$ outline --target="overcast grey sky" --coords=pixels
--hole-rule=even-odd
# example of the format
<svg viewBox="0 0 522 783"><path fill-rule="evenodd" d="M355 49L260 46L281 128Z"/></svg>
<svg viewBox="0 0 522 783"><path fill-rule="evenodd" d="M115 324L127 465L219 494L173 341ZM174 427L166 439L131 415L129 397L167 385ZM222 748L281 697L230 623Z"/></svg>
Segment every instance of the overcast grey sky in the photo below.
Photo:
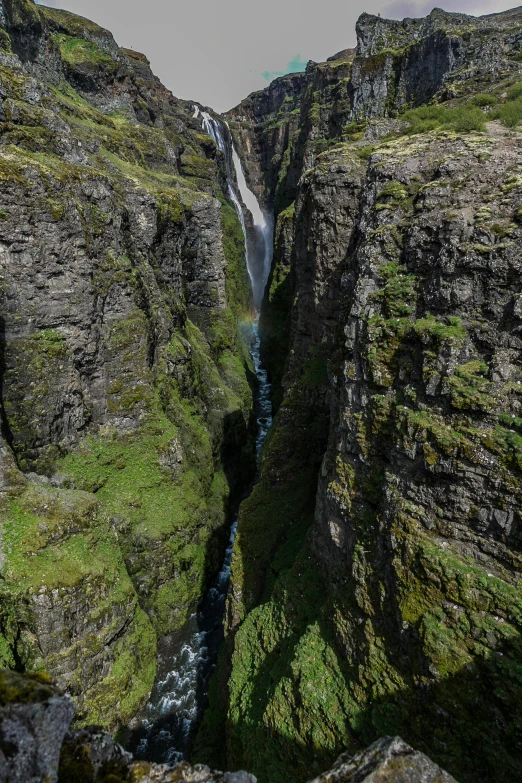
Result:
<svg viewBox="0 0 522 783"><path fill-rule="evenodd" d="M391 19L427 15L438 0L301 0L158 0L46 0L45 4L60 7L89 18L112 31L119 45L144 52L150 60L154 71L177 97L196 101L222 112L231 108L250 93L267 85L273 76L291 70L302 70L308 60L323 61L334 53L355 44L355 23L361 12L379 13ZM449 11L459 11L478 15L503 11L517 5L516 0L444 0L437 5Z"/></svg>

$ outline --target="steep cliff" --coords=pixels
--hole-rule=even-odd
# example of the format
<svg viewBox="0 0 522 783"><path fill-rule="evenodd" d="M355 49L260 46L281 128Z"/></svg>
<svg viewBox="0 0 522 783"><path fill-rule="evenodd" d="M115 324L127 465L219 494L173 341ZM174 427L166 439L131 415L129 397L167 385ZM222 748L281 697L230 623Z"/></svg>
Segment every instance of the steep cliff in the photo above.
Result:
<svg viewBox="0 0 522 783"><path fill-rule="evenodd" d="M358 48L319 65L309 64L305 75L285 77L241 104L228 115L251 183L277 214L275 262L260 321L279 411L262 456L259 484L241 509L228 606L228 645L215 684L213 704L200 733L196 757L248 768L263 781L306 780L307 771L329 765L343 746L354 752L385 733L397 733L430 755L463 782L509 781L520 775L521 621L520 501L522 488L521 427L520 259L522 188L521 166L522 22L519 10L480 19L435 10L427 19L391 22L364 14L358 25Z"/></svg>
<svg viewBox="0 0 522 783"><path fill-rule="evenodd" d="M251 307L240 223L220 188L223 178L216 146L193 117L193 108L177 100L154 76L144 55L118 48L110 32L67 12L35 6L32 0L0 1L0 133L1 401L0 666L48 671L75 697L80 720L112 727L125 724L143 703L154 681L156 638L181 626L218 568L226 543L229 500L250 478L254 456L249 427L252 405L248 354L238 326Z"/></svg>

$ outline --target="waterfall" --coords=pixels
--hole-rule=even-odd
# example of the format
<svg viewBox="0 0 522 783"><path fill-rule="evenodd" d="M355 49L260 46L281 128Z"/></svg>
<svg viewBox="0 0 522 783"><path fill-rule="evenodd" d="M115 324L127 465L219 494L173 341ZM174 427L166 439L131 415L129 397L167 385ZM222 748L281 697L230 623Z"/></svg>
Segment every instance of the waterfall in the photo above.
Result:
<svg viewBox="0 0 522 783"><path fill-rule="evenodd" d="M217 147L224 155L226 168L228 193L240 220L245 240L247 268L251 284L255 309L259 312L272 265L274 224L272 215L261 207L254 193L249 189L238 152L234 144L228 123L223 123L198 107L195 107L195 117L201 116L203 129L215 142ZM253 227L251 233L248 229L243 204L247 209L253 219Z"/></svg>
<svg viewBox="0 0 522 783"><path fill-rule="evenodd" d="M158 668L156 682L148 703L133 727L127 746L137 759L174 764L188 758L194 737L208 699L209 680L216 665L219 647L224 637L223 618L230 579L231 563L238 523L237 516L231 523L229 539L221 569L200 606L182 629L159 640L158 648ZM228 193L240 220L245 240L246 259L257 316L252 326L252 342L250 350L257 378L255 405L257 423L256 456L258 456L272 422L271 387L260 357L261 344L258 326L259 311L271 267L273 248L273 221L270 215L262 209L253 193L249 190L239 157L234 147L230 128L195 106L194 118L201 115L204 131L212 137L225 158ZM253 226L249 227L243 208L243 203L251 214Z"/></svg>

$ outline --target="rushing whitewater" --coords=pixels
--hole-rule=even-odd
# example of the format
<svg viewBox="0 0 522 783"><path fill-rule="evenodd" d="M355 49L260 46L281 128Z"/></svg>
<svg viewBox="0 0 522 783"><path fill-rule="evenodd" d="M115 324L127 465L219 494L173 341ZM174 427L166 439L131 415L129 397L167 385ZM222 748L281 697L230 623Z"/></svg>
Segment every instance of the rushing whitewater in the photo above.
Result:
<svg viewBox="0 0 522 783"><path fill-rule="evenodd" d="M235 147L229 127L196 106L194 117L201 115L204 130L215 142L218 148L224 155L227 174L228 193L233 203L241 223L245 239L247 267L251 283L255 308L259 312L271 268L273 255L273 236L274 226L272 214L261 207L254 193L249 189L239 156ZM252 229L249 230L242 205L246 207L252 219Z"/></svg>
<svg viewBox="0 0 522 783"><path fill-rule="evenodd" d="M237 528L237 517L233 522L222 568L198 610L181 630L160 640L158 647L158 672L155 685L138 727L133 731L128 747L137 759L174 764L188 757L197 727L208 700L209 681L216 664L219 647L223 639L223 617L230 579L231 563ZM258 315L271 266L273 249L273 222L270 214L262 210L255 196L249 189L228 127L196 106L194 117L201 115L204 130L212 137L225 158L228 193L240 219L245 239L247 266L252 288L254 304ZM260 355L261 344L257 316L253 324L251 352L257 379L255 402L257 422L256 452L258 456L272 422L271 388ZM244 215L243 204L249 210L253 223L250 228Z"/></svg>

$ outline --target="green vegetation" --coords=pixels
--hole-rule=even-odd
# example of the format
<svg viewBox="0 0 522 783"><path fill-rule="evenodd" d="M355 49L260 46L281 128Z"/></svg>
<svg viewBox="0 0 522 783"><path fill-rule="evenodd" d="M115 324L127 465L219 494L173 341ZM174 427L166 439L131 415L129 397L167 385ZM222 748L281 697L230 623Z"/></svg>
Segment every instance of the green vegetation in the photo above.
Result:
<svg viewBox="0 0 522 783"><path fill-rule="evenodd" d="M466 105L455 107L449 107L441 105L429 105L408 111L400 118L409 123L409 134L425 133L440 128L448 128L460 133L466 133L474 131L485 131L485 115L478 106Z"/></svg>
<svg viewBox="0 0 522 783"><path fill-rule="evenodd" d="M484 362L475 360L456 368L454 375L448 380L451 391L452 404L456 409L473 410L491 412L494 406L494 401L490 395L490 391L492 384L487 378L489 371L488 365Z"/></svg>
<svg viewBox="0 0 522 783"><path fill-rule="evenodd" d="M23 677L14 672L4 671L0 671L0 704L4 706L14 702L19 703L40 703L44 702L53 696L55 692L51 685L51 680L47 675L39 674L27 675Z"/></svg>
<svg viewBox="0 0 522 783"><path fill-rule="evenodd" d="M63 60L72 67L83 64L87 64L101 68L106 72L117 71L121 65L95 44L82 38L73 38L60 32L60 34L54 34L54 40L60 51Z"/></svg>
<svg viewBox="0 0 522 783"><path fill-rule="evenodd" d="M475 103L479 98L488 97L492 99L488 105L492 107L487 115L489 119L499 120L506 127L512 129L516 128L522 119L522 83L514 83L507 91L503 99L500 95L488 96L476 96Z"/></svg>
<svg viewBox="0 0 522 783"><path fill-rule="evenodd" d="M447 340L456 345L462 345L467 336L467 332L459 316L449 316L441 320L428 313L425 318L419 319L415 322L415 332L421 337L425 339L433 339L440 345Z"/></svg>
<svg viewBox="0 0 522 783"><path fill-rule="evenodd" d="M154 680L156 637L182 626L219 566L227 536L227 516L232 495L243 489L253 473L253 444L248 430L252 404L248 350L250 295L241 225L221 193L214 153L207 137L186 125L187 109L166 97L141 66L139 75L118 54L110 34L86 20L56 9L35 9L49 21L53 45L46 51L63 59L65 78L41 89L41 103L27 100L35 86L34 78L1 66L0 79L8 94L0 160L0 181L10 182L14 201L47 226L65 271L74 252L82 284L72 294L55 322L68 324L79 297L91 297L93 318L89 349L80 327L38 328L31 310L29 332L21 330L4 345L3 403L20 469L44 474L42 484L28 483L17 473L1 518L3 564L0 606L0 666L24 666L30 670L68 671L67 685L79 708L79 722L116 727L129 721L145 701ZM222 202L222 238L225 260L227 308L194 308L188 320L184 291L186 265L199 228L192 213L193 202L217 196ZM133 105L107 116L71 87L88 79L109 84L117 73L132 82ZM43 631L35 605L53 592L49 613L55 629L64 623L61 647L42 656L37 635ZM87 630L69 629L67 612L81 614ZM10 221L11 206L3 205L0 221ZM95 394L88 384L101 367ZM44 481L57 474L59 489ZM81 434L74 443L75 425Z"/></svg>
<svg viewBox="0 0 522 783"><path fill-rule="evenodd" d="M477 106L481 108L485 108L495 106L498 102L498 97L494 95L487 93L479 93L472 98L471 103L472 105Z"/></svg>
<svg viewBox="0 0 522 783"><path fill-rule="evenodd" d="M247 762L254 773L266 777L265 765L271 757L274 770L295 761L295 757L287 753L284 739L277 736L284 725L290 725L290 716L295 706L288 698L288 687L275 695L277 706L267 720L261 715L272 690L268 685L273 676L270 663L277 655L281 669L297 682L301 674L291 672L295 634L305 629L309 618L317 619L323 593L318 586L319 575L307 545L307 534L312 522L318 469L327 435L325 418L321 411L310 411L307 404L308 387L305 373L302 383L296 385L284 401L263 452L259 479L251 496L242 505L232 567L235 586L229 619L233 626L244 620L236 640L232 678L230 682L230 710L226 726L229 762L234 766ZM194 758L199 761L212 762L220 757L225 717L219 688L212 689L212 702L198 736ZM324 682L319 693L310 696L317 712L324 694ZM309 666L307 650L303 650L302 668ZM321 646L321 640L312 634L311 642ZM267 736L269 732L269 752L265 755ZM303 769L309 755L304 750ZM218 669L216 681L223 675ZM295 611L294 619L286 619Z"/></svg>
<svg viewBox="0 0 522 783"><path fill-rule="evenodd" d="M91 37L104 38L113 38L109 33L94 22L83 17L61 9L45 6L41 6L38 10L51 24L52 28L64 33L71 37L87 40Z"/></svg>
<svg viewBox="0 0 522 783"><path fill-rule="evenodd" d="M490 119L499 119L503 125L512 129L518 126L518 125L522 119L522 99L516 99L518 100L509 101L503 105L493 110L490 114Z"/></svg>
<svg viewBox="0 0 522 783"><path fill-rule="evenodd" d="M80 699L80 720L87 723L102 722L106 725L126 723L144 701L154 680L156 639L149 620L138 606L135 592L127 572L115 533L99 513L98 502L92 494L80 491L57 490L28 484L10 503L6 511L2 528L7 554L3 572L10 597L30 624L36 607L32 602L32 596L54 590L61 601L74 600L77 594L83 592L90 596L90 621L93 628L101 617L112 618L103 624L98 634L94 630L75 642L84 646L84 659L75 659L76 665L69 680L70 691ZM107 641L120 628L122 613L129 617L127 632L116 644L108 661L108 672L103 679L95 683L85 679L84 661L103 654ZM28 668L43 667L43 662L33 639L31 648L18 647L18 654ZM69 651L69 642L60 651L48 654L45 664L51 671Z"/></svg>
<svg viewBox="0 0 522 783"><path fill-rule="evenodd" d="M291 308L294 296L295 279L290 255L293 226L295 215L295 204L293 203L279 214L275 234L274 260L267 288L269 306L263 314L260 325L263 342L263 358L272 382L272 400L275 411L280 407L283 397L282 382L285 371L289 348L291 319Z"/></svg>

